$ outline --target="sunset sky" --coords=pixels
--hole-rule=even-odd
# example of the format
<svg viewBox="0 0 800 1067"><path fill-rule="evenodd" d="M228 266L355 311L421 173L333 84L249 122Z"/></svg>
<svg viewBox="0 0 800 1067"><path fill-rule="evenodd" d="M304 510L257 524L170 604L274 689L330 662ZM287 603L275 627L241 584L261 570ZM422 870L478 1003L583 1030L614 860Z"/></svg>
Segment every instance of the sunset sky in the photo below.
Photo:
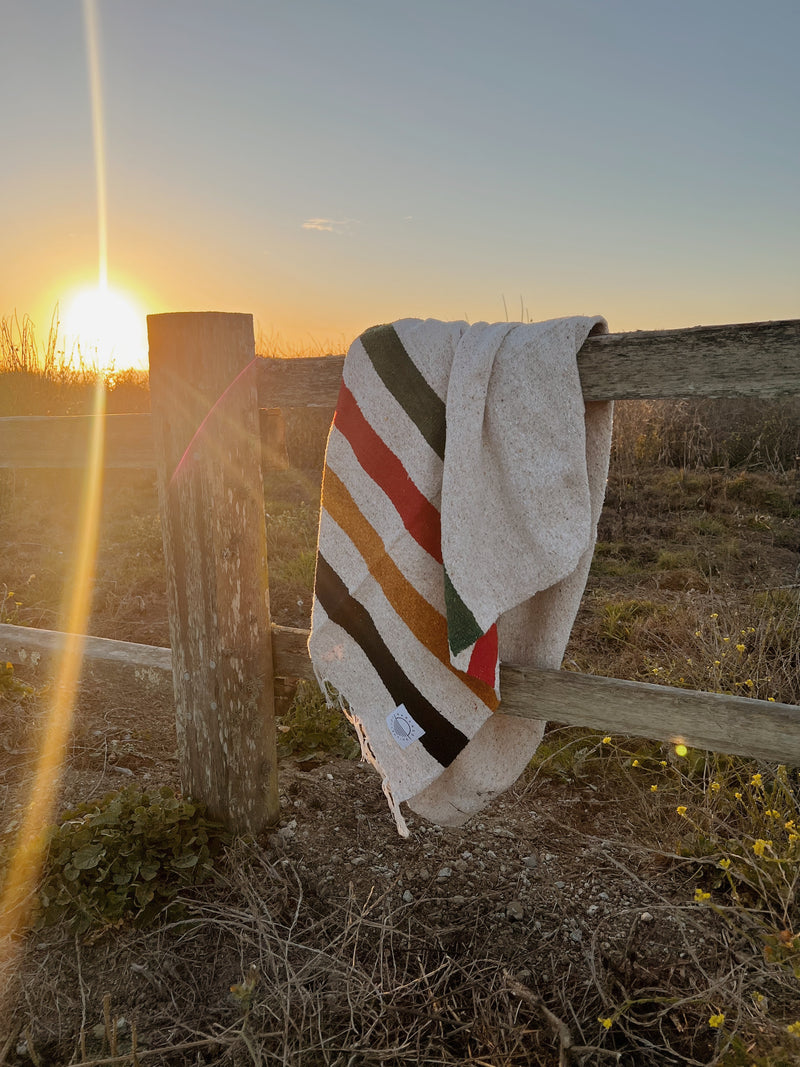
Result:
<svg viewBox="0 0 800 1067"><path fill-rule="evenodd" d="M76 290L98 281L98 212L87 13L96 12L97 83L105 149L109 285L144 312L207 310L252 312L261 333L288 347L342 351L356 333L375 323L406 316L497 320L601 313L614 331L800 317L800 4L795 0L201 0L3 0L0 54L3 159L0 240L0 315L30 314L44 333L56 303L64 313Z"/></svg>

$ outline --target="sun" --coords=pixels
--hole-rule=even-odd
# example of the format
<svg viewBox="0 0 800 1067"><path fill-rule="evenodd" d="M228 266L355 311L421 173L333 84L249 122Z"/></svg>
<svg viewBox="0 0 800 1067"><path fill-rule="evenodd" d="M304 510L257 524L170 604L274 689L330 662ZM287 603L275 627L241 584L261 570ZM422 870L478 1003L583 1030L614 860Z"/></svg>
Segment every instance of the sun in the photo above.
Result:
<svg viewBox="0 0 800 1067"><path fill-rule="evenodd" d="M80 289L66 301L62 322L63 335L69 350L73 350L86 363L104 369L147 368L146 316L144 311L133 296L128 293L110 286L95 286Z"/></svg>

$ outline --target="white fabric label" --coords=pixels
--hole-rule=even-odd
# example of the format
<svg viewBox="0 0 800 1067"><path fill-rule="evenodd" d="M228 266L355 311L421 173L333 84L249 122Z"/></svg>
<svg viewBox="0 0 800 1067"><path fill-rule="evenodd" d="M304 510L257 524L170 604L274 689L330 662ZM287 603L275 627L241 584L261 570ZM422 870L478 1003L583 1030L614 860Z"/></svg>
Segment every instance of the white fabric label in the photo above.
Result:
<svg viewBox="0 0 800 1067"><path fill-rule="evenodd" d="M409 747L413 742L424 736L425 730L420 727L407 711L405 706L401 704L386 717L388 727L394 739L402 749Z"/></svg>

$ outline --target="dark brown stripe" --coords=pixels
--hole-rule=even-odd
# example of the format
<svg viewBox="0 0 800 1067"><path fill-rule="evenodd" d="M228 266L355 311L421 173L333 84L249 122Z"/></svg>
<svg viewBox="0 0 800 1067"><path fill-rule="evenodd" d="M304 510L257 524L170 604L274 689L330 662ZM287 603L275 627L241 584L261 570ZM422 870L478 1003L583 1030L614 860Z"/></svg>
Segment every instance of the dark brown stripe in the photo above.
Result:
<svg viewBox="0 0 800 1067"><path fill-rule="evenodd" d="M403 704L411 716L426 733L418 740L423 748L443 767L449 766L468 743L468 738L424 698L401 668L382 639L366 609L351 596L340 578L320 553L317 558L315 594L329 618L349 634L366 655L396 705Z"/></svg>

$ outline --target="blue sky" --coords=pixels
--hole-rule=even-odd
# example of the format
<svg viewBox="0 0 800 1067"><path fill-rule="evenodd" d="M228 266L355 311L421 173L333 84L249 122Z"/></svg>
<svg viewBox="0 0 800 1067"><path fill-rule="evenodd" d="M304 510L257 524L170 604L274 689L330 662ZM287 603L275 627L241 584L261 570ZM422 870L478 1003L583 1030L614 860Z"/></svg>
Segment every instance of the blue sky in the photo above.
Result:
<svg viewBox="0 0 800 1067"><path fill-rule="evenodd" d="M794 0L528 0L330 0L218 0L97 0L108 191L109 279L137 297L144 311L231 310L253 312L262 331L291 345L341 348L364 327L407 315L495 320L601 312L617 331L797 317L800 292L800 5ZM84 10L79 0L6 0L0 8L0 104L5 147L0 212L0 314L28 313L45 326L55 301L98 276L95 178Z"/></svg>

